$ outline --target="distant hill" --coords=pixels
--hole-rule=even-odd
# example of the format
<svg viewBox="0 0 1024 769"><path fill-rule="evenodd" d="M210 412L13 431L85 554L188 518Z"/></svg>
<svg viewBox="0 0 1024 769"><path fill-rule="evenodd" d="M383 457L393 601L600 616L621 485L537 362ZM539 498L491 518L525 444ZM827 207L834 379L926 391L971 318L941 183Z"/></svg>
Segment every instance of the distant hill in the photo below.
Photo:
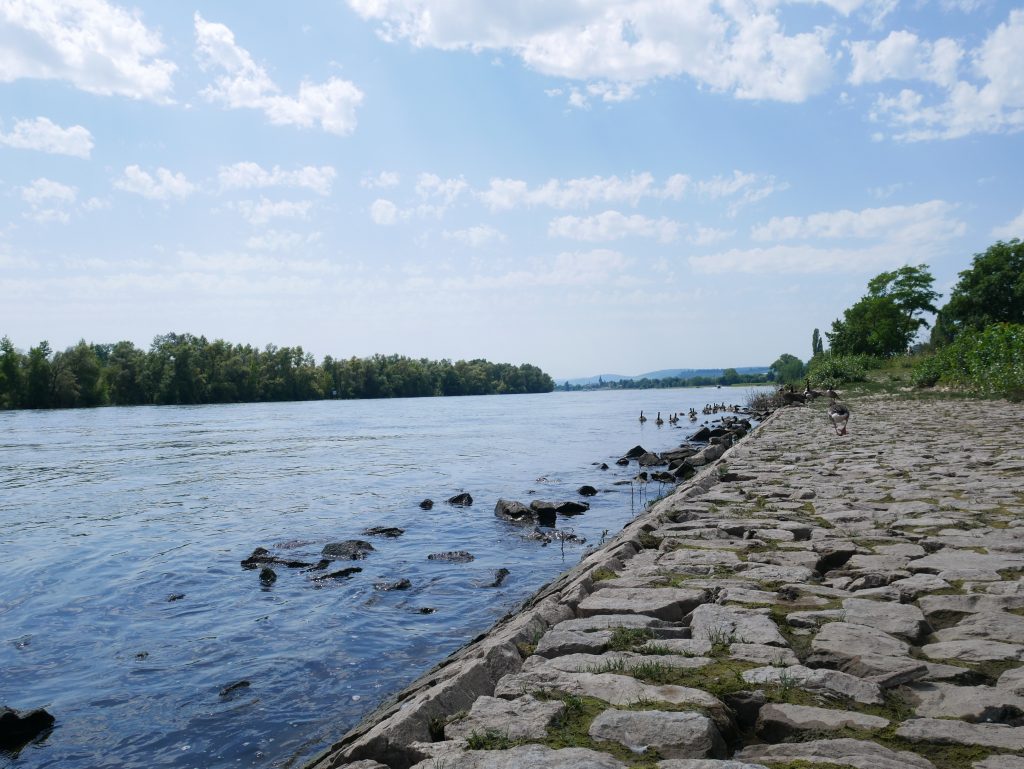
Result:
<svg viewBox="0 0 1024 769"><path fill-rule="evenodd" d="M580 386L597 385L600 381L611 382L625 380L680 378L709 377L721 377L724 372L724 368L708 369L685 369L679 368L654 371L636 375L604 374L558 381L562 385L565 381L574 386ZM734 367L738 374L762 374L768 372L769 366L756 366L754 367Z"/></svg>

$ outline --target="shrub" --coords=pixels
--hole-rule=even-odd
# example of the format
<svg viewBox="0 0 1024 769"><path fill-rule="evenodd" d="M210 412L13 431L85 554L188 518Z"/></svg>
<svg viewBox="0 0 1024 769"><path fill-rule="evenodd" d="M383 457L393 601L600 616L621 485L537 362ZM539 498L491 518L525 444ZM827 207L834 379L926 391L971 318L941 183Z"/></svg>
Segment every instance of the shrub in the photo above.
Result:
<svg viewBox="0 0 1024 769"><path fill-rule="evenodd" d="M985 395L1000 395L1015 400L1024 400L1024 324L991 324L980 331L965 332L952 343L930 358L923 360L913 370L913 380L916 386L930 386L942 381L961 386Z"/></svg>
<svg viewBox="0 0 1024 769"><path fill-rule="evenodd" d="M807 375L813 385L821 387L835 387L850 382L866 381L867 377L867 370L876 366L876 359L866 355L841 355L827 352L812 359L809 365Z"/></svg>

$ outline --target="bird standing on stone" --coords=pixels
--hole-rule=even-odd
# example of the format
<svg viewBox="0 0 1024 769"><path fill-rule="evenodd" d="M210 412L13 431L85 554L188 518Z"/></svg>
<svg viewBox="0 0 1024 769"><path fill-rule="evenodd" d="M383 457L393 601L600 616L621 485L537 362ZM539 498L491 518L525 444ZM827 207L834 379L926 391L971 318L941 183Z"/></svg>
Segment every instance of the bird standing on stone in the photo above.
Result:
<svg viewBox="0 0 1024 769"><path fill-rule="evenodd" d="M830 405L827 412L831 420L837 435L847 435L847 424L850 417L850 410L843 404L833 400Z"/></svg>

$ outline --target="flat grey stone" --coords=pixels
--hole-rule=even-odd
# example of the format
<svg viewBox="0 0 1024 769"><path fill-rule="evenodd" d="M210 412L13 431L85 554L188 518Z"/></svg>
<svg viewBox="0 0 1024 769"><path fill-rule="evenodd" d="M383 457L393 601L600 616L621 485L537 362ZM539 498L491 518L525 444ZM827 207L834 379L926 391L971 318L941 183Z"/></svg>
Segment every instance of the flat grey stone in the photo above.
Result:
<svg viewBox="0 0 1024 769"><path fill-rule="evenodd" d="M935 575L924 573L920 573L890 583L890 586L898 590L906 599L913 600L924 594L950 588L949 583Z"/></svg>
<svg viewBox="0 0 1024 769"><path fill-rule="evenodd" d="M733 760L701 759L674 759L657 762L658 769L769 769L763 765Z"/></svg>
<svg viewBox="0 0 1024 769"><path fill-rule="evenodd" d="M813 669L800 665L785 668L771 667L754 668L741 674L744 681L754 684L790 685L809 691L843 696L865 704L880 704L884 701L878 685L839 671L826 669Z"/></svg>
<svg viewBox="0 0 1024 769"><path fill-rule="evenodd" d="M835 739L773 745L752 745L741 750L733 757L742 760L758 760L769 762L805 761L809 763L838 764L861 769L934 769L934 765L926 759L910 751L895 751L873 742L849 739Z"/></svg>
<svg viewBox="0 0 1024 769"><path fill-rule="evenodd" d="M845 621L851 624L858 624L876 628L892 635L914 642L918 640L927 627L921 610L913 605L853 598L843 600L843 609L845 613Z"/></svg>
<svg viewBox="0 0 1024 769"><path fill-rule="evenodd" d="M1024 757L1003 754L1001 755L993 755L972 764L972 769L1024 769Z"/></svg>
<svg viewBox="0 0 1024 769"><path fill-rule="evenodd" d="M692 657L700 657L710 654L712 650L712 645L710 641L697 639L659 639L649 641L636 649L641 652L648 651L655 649L668 651L674 654Z"/></svg>
<svg viewBox="0 0 1024 769"><path fill-rule="evenodd" d="M993 595L978 593L973 594L924 596L917 602L926 618L943 612L988 613L1024 608L1024 594L1006 595Z"/></svg>
<svg viewBox="0 0 1024 769"><path fill-rule="evenodd" d="M1024 646L993 641L975 639L938 642L921 647L921 651L929 658L938 660L947 659L955 659L967 662L982 662L1008 659L1015 660L1024 660Z"/></svg>
<svg viewBox="0 0 1024 769"><path fill-rule="evenodd" d="M936 632L935 636L938 641L981 639L1011 643L1020 643L1024 638L1024 616L1000 612L982 612L968 616L955 625Z"/></svg>
<svg viewBox="0 0 1024 769"><path fill-rule="evenodd" d="M709 598L706 591L675 588L636 588L632 589L601 590L591 594L578 605L578 612L582 618L602 614L638 614L676 622Z"/></svg>
<svg viewBox="0 0 1024 769"><path fill-rule="evenodd" d="M345 769L390 769L386 765L370 759L366 759L343 765Z"/></svg>
<svg viewBox="0 0 1024 769"><path fill-rule="evenodd" d="M714 723L707 717L694 712L628 711L608 709L596 717L590 726L589 735L592 739L615 741L639 754L651 747L667 758L695 758L720 757L725 755L725 745Z"/></svg>
<svg viewBox="0 0 1024 769"><path fill-rule="evenodd" d="M855 658L873 655L900 658L907 658L910 646L905 642L877 628L848 622L832 622L822 626L811 643L811 649L816 663L838 668Z"/></svg>
<svg viewBox="0 0 1024 769"><path fill-rule="evenodd" d="M793 582L800 583L809 581L814 575L813 569L801 566L785 566L769 564L758 564L738 572L743 578L759 582Z"/></svg>
<svg viewBox="0 0 1024 769"><path fill-rule="evenodd" d="M771 742L781 742L792 736L808 731L837 731L847 728L868 730L883 729L889 725L889 720L882 718L852 711L795 705L770 703L763 706L759 713L756 728L757 735Z"/></svg>
<svg viewBox="0 0 1024 769"><path fill-rule="evenodd" d="M581 653L571 654L548 659L538 656L531 656L524 662L522 670L526 672L532 672L542 668L571 673L611 673L635 676L637 666L661 666L677 669L698 669L711 664L713 660L707 657L689 657L677 655L649 655L630 652L607 652L599 655Z"/></svg>
<svg viewBox="0 0 1024 769"><path fill-rule="evenodd" d="M971 550L962 550L951 548L944 548L935 553L909 562L907 566L912 572L921 572L940 574L944 572L967 573L973 571L988 571L993 572L1003 569L1024 566L1024 556L1004 553L981 553Z"/></svg>
<svg viewBox="0 0 1024 769"><path fill-rule="evenodd" d="M554 657L574 653L600 653L606 649L612 638L612 630L605 630L589 632L553 629L549 631L541 638L536 647L535 654L547 657Z"/></svg>
<svg viewBox="0 0 1024 769"><path fill-rule="evenodd" d="M707 640L713 643L744 643L788 647L788 643L779 631L774 621L766 613L712 604L704 604L696 608L691 614L690 623L692 638L698 640Z"/></svg>
<svg viewBox="0 0 1024 769"><path fill-rule="evenodd" d="M1024 667L1020 667L1008 670L1001 674L995 685L999 688L1004 689L1018 695L1024 696Z"/></svg>
<svg viewBox="0 0 1024 769"><path fill-rule="evenodd" d="M697 565L704 566L735 566L741 563L737 553L731 550L694 549L686 547L664 553L657 559L657 563L660 568L669 570Z"/></svg>
<svg viewBox="0 0 1024 769"><path fill-rule="evenodd" d="M468 738L475 734L497 733L512 740L545 738L549 724L565 711L565 703L559 700L541 701L529 696L510 700L486 696L481 696L474 702L468 715L461 719L448 723L444 732L446 739L457 738Z"/></svg>
<svg viewBox="0 0 1024 769"><path fill-rule="evenodd" d="M1001 724L978 724L948 719L915 718L906 721L896 730L896 735L911 741L950 745L970 745L1020 751L1024 749L1024 727L1012 727Z"/></svg>
<svg viewBox="0 0 1024 769"><path fill-rule="evenodd" d="M633 614L626 614L620 615L609 614L605 615L596 615L591 617L563 620L552 627L551 631L569 631L590 632L598 630L606 630L618 628L647 628L659 626L665 623L652 617Z"/></svg>
<svg viewBox="0 0 1024 769"><path fill-rule="evenodd" d="M540 745L533 744L515 747L507 750L485 751L470 751L448 754L441 760L430 758L414 765L411 769L437 769L442 766L446 769L625 769L625 765L608 754L581 748L568 748L556 750Z"/></svg>
<svg viewBox="0 0 1024 769"><path fill-rule="evenodd" d="M964 719L974 722L985 721L987 713L998 712L1007 709L1015 709L1024 711L1024 699L1005 688L982 686L960 686L939 682L909 684L905 690L915 704L915 712L919 717Z"/></svg>
<svg viewBox="0 0 1024 769"><path fill-rule="evenodd" d="M729 646L729 655L731 659L752 662L764 665L770 665L778 667L782 667L799 664L799 660L791 649L760 644L734 643Z"/></svg>

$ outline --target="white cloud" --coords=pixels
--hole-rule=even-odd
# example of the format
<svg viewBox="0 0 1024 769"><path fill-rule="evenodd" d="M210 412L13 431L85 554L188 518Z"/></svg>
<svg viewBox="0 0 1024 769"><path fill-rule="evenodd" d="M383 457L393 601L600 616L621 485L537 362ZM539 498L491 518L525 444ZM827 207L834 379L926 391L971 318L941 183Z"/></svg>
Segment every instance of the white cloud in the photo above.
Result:
<svg viewBox="0 0 1024 769"><path fill-rule="evenodd" d="M229 203L228 207L238 211L244 218L254 225L263 225L276 218L308 219L312 204L308 201L272 201L262 196L259 201L246 200Z"/></svg>
<svg viewBox="0 0 1024 769"><path fill-rule="evenodd" d="M70 220L69 208L74 204L77 198L77 188L44 178L38 178L28 185L21 188L20 193L22 200L29 204L31 211L25 216L39 223L57 222L66 223Z"/></svg>
<svg viewBox="0 0 1024 769"><path fill-rule="evenodd" d="M964 54L958 43L951 39L943 38L933 42L921 40L915 34L905 31L893 31L885 39L878 42L868 41L850 42L848 46L854 67L847 80L854 85L879 82L888 79L917 79L948 87L956 81L959 63Z"/></svg>
<svg viewBox="0 0 1024 769"><path fill-rule="evenodd" d="M754 228L751 234L754 240L771 241L802 239L883 239L891 243L919 243L939 241L962 235L966 230L966 224L953 216L957 207L939 199L920 204L872 208L855 211L845 210L818 213L805 217L774 217L766 224Z"/></svg>
<svg viewBox="0 0 1024 769"><path fill-rule="evenodd" d="M259 234L249 237L246 242L246 247L253 250L270 251L292 251L312 244L320 239L320 232L307 233L273 230L268 230Z"/></svg>
<svg viewBox="0 0 1024 769"><path fill-rule="evenodd" d="M493 242L501 242L506 239L504 234L490 225L478 225L473 227L452 231L443 231L442 236L448 240L453 240L473 248L478 248Z"/></svg>
<svg viewBox="0 0 1024 769"><path fill-rule="evenodd" d="M736 249L710 255L689 257L689 264L697 273L714 274L756 273L807 274L844 272L858 273L872 271L886 266L904 263L907 255L901 249L888 246L878 246L862 249L821 248L808 245L777 245L768 248Z"/></svg>
<svg viewBox="0 0 1024 769"><path fill-rule="evenodd" d="M208 101L221 103L232 109L247 108L261 110L272 124L311 127L318 123L325 132L341 135L351 134L357 125L356 110L363 101L363 92L349 81L333 77L320 84L305 81L300 84L297 96L283 96L264 68L255 62L249 52L236 44L232 31L225 25L206 21L197 11L194 16L197 56L202 68L225 72L201 93Z"/></svg>
<svg viewBox="0 0 1024 769"><path fill-rule="evenodd" d="M521 206L545 205L554 208L585 208L592 204L628 203L635 206L644 197L675 197L681 193L680 184L681 174L670 177L665 189L657 188L653 175L646 172L622 179L617 176L579 178L564 180L551 179L539 187L530 188L526 181L514 179L492 179L487 190L478 195L492 211L512 209Z"/></svg>
<svg viewBox="0 0 1024 769"><path fill-rule="evenodd" d="M375 176L365 176L360 183L364 188L373 189L380 189L398 186L400 182L400 175L396 172L383 171Z"/></svg>
<svg viewBox="0 0 1024 769"><path fill-rule="evenodd" d="M330 166L306 166L293 171L287 171L275 166L268 171L255 162L240 162L229 166L224 166L219 169L218 178L222 189L241 189L264 188L277 186L309 189L321 195L329 195L336 175L335 169Z"/></svg>
<svg viewBox="0 0 1024 769"><path fill-rule="evenodd" d="M1024 209L1013 219L1004 225L995 227L991 233L992 237L1006 241L1016 238L1020 239L1024 239Z"/></svg>
<svg viewBox="0 0 1024 769"><path fill-rule="evenodd" d="M731 176L716 176L710 179L697 182L695 188L699 195L715 200L725 198L731 199L727 212L731 216L735 216L742 207L762 200L777 192L788 189L788 183L775 181L774 176L765 176L754 173L745 173L736 169Z"/></svg>
<svg viewBox="0 0 1024 769"><path fill-rule="evenodd" d="M447 208L469 187L463 179L443 179L435 174L423 173L418 176L416 187L416 193L425 200L439 200L441 206Z"/></svg>
<svg viewBox="0 0 1024 769"><path fill-rule="evenodd" d="M656 220L637 214L627 216L617 211L609 210L595 216L585 217L565 216L550 221L548 232L549 236L596 242L615 240L630 236L654 238L666 244L676 239L679 228L679 223L663 217Z"/></svg>
<svg viewBox="0 0 1024 769"><path fill-rule="evenodd" d="M871 116L873 120L890 124L893 138L903 141L915 141L958 138L979 133L1010 133L1024 130L1024 9L1011 10L1006 22L1000 24L970 56L974 81L960 79L949 83L942 100L930 104L922 93L906 87L894 95L878 95Z"/></svg>
<svg viewBox="0 0 1024 769"><path fill-rule="evenodd" d="M0 144L15 148L36 150L52 154L59 154L88 159L94 146L91 133L87 129L80 125L63 128L44 117L38 117L33 120L18 120L9 133L0 132Z"/></svg>
<svg viewBox="0 0 1024 769"><path fill-rule="evenodd" d="M416 46L446 50L507 51L543 74L591 83L584 89L588 95L610 101L632 98L636 86L653 80L686 75L702 85L743 98L799 102L824 89L831 79L832 57L827 49L829 31L818 26L789 36L783 31L776 2L715 2L708 0L669 3L650 0L614 0L552 4L544 0L527 0L517 3L477 3L470 0L349 0L349 4L364 18L381 22L380 35L387 41L407 40ZM569 93L572 106L585 106L587 96L576 88ZM827 4L842 10L860 3L835 0Z"/></svg>
<svg viewBox="0 0 1024 769"><path fill-rule="evenodd" d="M185 199L195 191L195 186L189 182L182 173L174 173L163 167L157 169L154 176L143 170L137 165L130 165L125 168L122 176L114 181L114 186L119 189L146 197L155 200Z"/></svg>
<svg viewBox="0 0 1024 769"><path fill-rule="evenodd" d="M131 12L103 0L7 0L0 4L0 30L6 27L0 52L0 82L11 82L22 78L63 80L86 92L103 95L120 95L139 99L166 100L172 87L172 76L177 68L172 62L157 57L164 47L159 36L144 25L138 12Z"/></svg>
<svg viewBox="0 0 1024 769"><path fill-rule="evenodd" d="M730 231L707 227L699 226L693 234L688 237L688 240L691 244L699 246L712 245L735 236L735 231Z"/></svg>
<svg viewBox="0 0 1024 769"><path fill-rule="evenodd" d="M398 219L398 210L396 205L391 201L384 199L377 199L372 204L370 210L371 218L374 223L387 226L395 224Z"/></svg>

